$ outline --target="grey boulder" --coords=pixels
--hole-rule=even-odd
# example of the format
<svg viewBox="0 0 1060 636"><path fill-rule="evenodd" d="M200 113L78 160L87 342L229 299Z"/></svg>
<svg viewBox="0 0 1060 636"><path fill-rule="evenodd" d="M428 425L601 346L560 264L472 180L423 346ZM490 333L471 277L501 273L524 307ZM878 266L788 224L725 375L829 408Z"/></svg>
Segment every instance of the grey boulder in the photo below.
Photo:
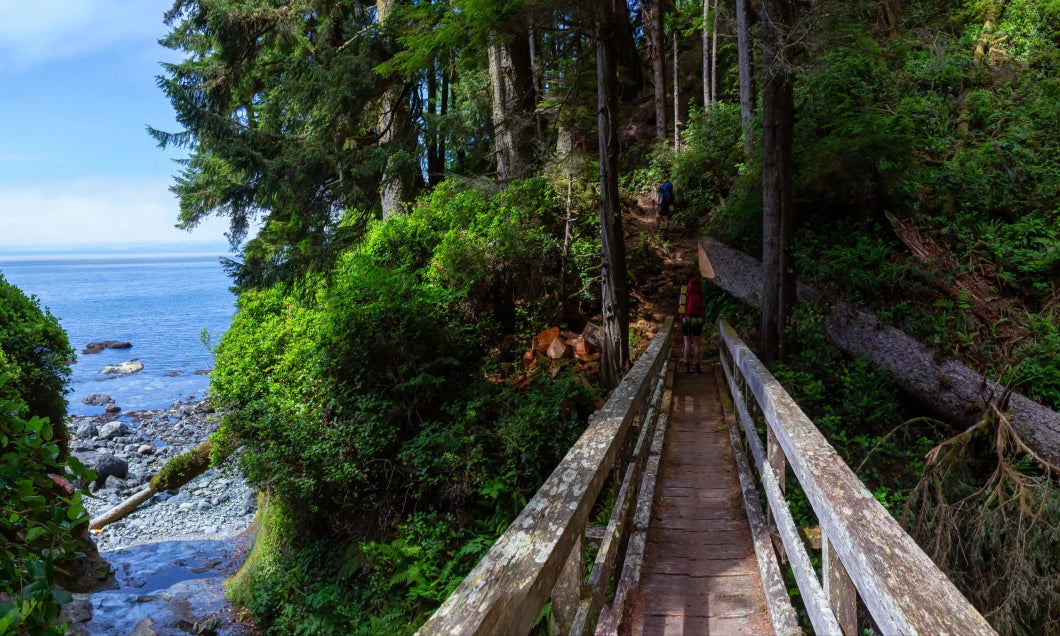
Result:
<svg viewBox="0 0 1060 636"><path fill-rule="evenodd" d="M99 437L110 440L127 434L128 430L124 423L120 421L114 421L103 424L99 429Z"/></svg>
<svg viewBox="0 0 1060 636"><path fill-rule="evenodd" d="M111 396L100 393L95 393L87 396L82 399L82 403L87 405L102 406L113 404L114 400Z"/></svg>
<svg viewBox="0 0 1060 636"><path fill-rule="evenodd" d="M85 467L97 473L97 481L103 484L108 476L114 476L123 479L128 475L128 464L126 461L108 454L104 454L95 451L73 452L73 454Z"/></svg>
<svg viewBox="0 0 1060 636"><path fill-rule="evenodd" d="M98 435L98 428L93 422L84 422L77 427L75 434L78 440L87 440Z"/></svg>

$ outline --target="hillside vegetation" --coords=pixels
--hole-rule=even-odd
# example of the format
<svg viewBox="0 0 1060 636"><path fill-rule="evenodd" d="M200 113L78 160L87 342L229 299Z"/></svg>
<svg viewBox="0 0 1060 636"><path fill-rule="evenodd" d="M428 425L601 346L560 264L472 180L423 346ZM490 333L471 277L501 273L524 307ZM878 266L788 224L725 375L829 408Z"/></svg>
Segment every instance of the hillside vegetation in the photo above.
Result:
<svg viewBox="0 0 1060 636"><path fill-rule="evenodd" d="M261 632L275 634L412 633L484 554L573 443L636 347L667 312L678 281L659 280L694 264L673 261L700 236L715 235L757 256L778 256L777 280L795 276L820 288L829 301L849 301L1045 405L1060 409L1060 16L1060 0L798 0L581 3L522 1L174 0L163 44L180 57L164 67L158 85L174 105L178 131L150 130L157 142L187 151L174 185L184 228L213 216L227 217L237 257L225 263L240 294L238 315L218 347L211 391L224 418L212 445L216 460L234 453L262 499L257 541L228 593ZM754 313L712 290L708 318L726 317L749 337L781 331L780 345L759 348L777 375L853 468L1001 633L1060 632L1060 506L1056 468L1039 461L1005 422L1003 399L968 431L935 419L868 362L845 357L827 342L822 326L828 303ZM84 472L63 453L63 389L70 349L55 320L0 279L1 533L7 545L0 563L0 630L47 630L66 594L50 589L65 563L78 559L74 535L86 519L78 497L57 494L48 475ZM588 321L602 325L601 376L570 362L522 364L533 335L554 325L578 332ZM776 254L769 223L781 170L762 168L788 140L793 173L791 249ZM659 231L647 207L668 177L677 184L676 230ZM798 488L789 493L801 526L816 523ZM750 27L740 34L735 7L748 10ZM740 86L740 41L751 72ZM762 7L778 8L788 24L779 26Z"/></svg>

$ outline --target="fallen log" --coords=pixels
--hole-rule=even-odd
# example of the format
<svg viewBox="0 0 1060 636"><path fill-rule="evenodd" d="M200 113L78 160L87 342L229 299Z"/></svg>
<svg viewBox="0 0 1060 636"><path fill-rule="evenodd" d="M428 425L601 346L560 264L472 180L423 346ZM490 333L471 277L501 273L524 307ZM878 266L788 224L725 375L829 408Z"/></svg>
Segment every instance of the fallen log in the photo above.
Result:
<svg viewBox="0 0 1060 636"><path fill-rule="evenodd" d="M868 360L883 370L905 391L916 397L947 421L964 426L972 425L983 412L986 404L992 403L1007 411L1013 429L1026 444L1044 460L1053 464L1060 464L1060 414L980 375L957 360L936 361L934 353L916 339L893 327L882 324L873 314L857 310L840 300L824 321L826 336L847 354ZM699 267L702 276L741 301L755 307L759 307L762 282L761 264L755 259L710 237L699 241ZM797 293L800 300L819 302L823 299L816 290L800 283Z"/></svg>
<svg viewBox="0 0 1060 636"><path fill-rule="evenodd" d="M90 520L89 527L90 530L97 530L107 525L123 518L135 510L141 504L157 492L148 485L144 488L99 516Z"/></svg>
<svg viewBox="0 0 1060 636"><path fill-rule="evenodd" d="M214 444L212 440L208 439L195 448L169 460L151 480L147 486L104 513L90 520L89 529L96 530L121 519L134 511L145 501L160 491L178 489L204 472L209 468Z"/></svg>

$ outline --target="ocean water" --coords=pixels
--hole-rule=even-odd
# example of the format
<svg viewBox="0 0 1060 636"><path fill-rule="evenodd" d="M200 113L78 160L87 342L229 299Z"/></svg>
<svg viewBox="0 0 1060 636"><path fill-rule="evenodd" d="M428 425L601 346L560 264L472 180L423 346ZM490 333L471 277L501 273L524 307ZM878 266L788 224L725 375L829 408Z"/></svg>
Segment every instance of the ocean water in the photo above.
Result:
<svg viewBox="0 0 1060 636"><path fill-rule="evenodd" d="M92 415L103 412L103 407L84 405L81 398L93 393L106 393L125 411L167 407L174 402L203 397L209 386L209 377L203 373L213 368L213 354L199 339L203 329L207 330L215 347L235 312L235 297L229 290L230 283L216 256L159 256L0 260L0 274L28 295L35 295L59 320L77 353L70 380L69 414ZM87 342L116 340L132 342L132 349L107 349L97 354L81 354ZM136 359L144 365L143 371L128 375L101 374L102 367Z"/></svg>

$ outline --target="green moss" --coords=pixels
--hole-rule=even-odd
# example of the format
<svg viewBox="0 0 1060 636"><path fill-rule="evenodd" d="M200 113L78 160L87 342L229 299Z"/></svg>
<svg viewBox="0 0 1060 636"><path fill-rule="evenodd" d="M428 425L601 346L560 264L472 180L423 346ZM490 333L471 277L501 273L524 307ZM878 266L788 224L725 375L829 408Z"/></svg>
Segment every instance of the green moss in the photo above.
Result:
<svg viewBox="0 0 1060 636"><path fill-rule="evenodd" d="M151 480L150 487L157 492L181 487L188 482L204 472L211 464L211 456L214 444L212 439L208 439L192 450L170 460Z"/></svg>

